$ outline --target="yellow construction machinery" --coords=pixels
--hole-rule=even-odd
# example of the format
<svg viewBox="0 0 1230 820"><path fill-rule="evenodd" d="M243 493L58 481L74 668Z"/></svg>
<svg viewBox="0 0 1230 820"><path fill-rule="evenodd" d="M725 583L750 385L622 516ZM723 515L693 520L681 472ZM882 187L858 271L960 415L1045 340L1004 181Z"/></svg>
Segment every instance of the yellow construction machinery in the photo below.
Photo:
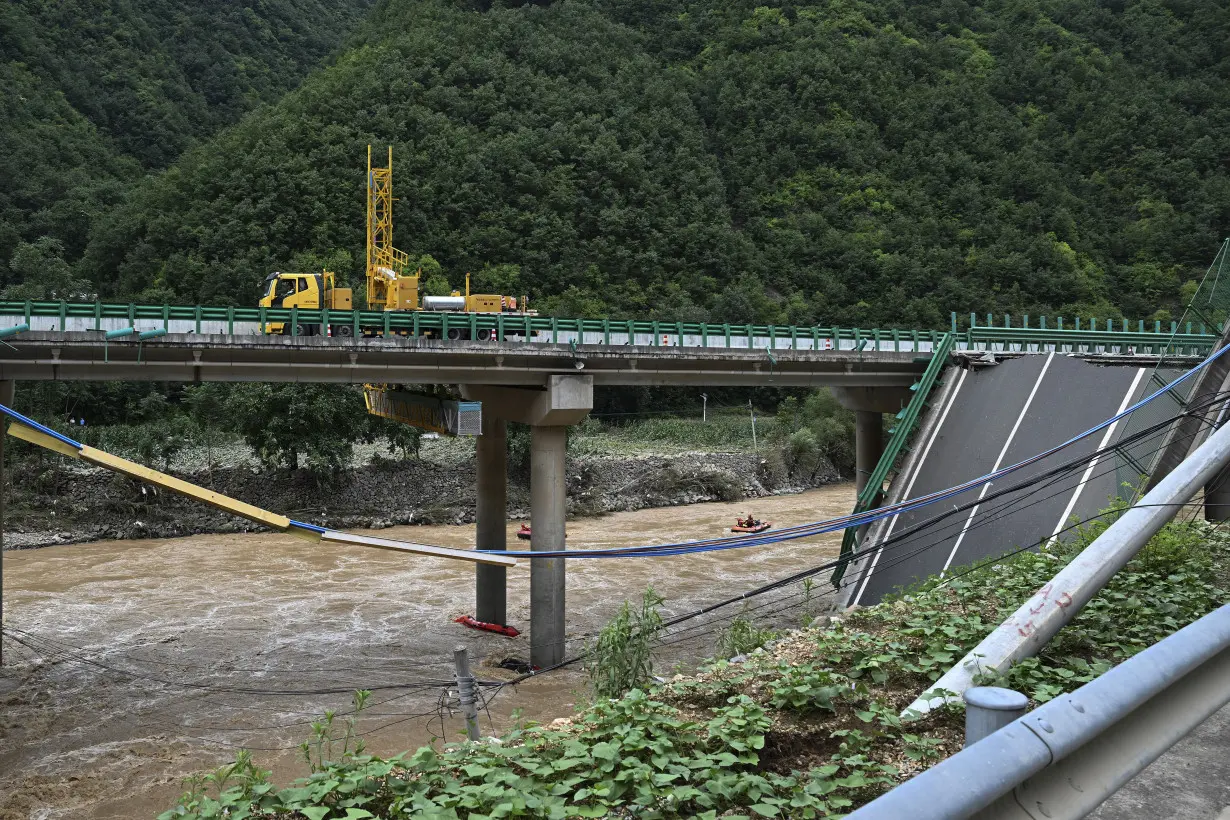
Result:
<svg viewBox="0 0 1230 820"><path fill-rule="evenodd" d="M369 144L367 178L366 284L367 309L373 311L427 311L463 314L476 313L514 313L520 315L536 315L527 309L526 299L494 294L471 294L468 273L464 294L455 290L448 297L421 294L422 269L411 270L410 255L393 247L392 147L388 148L388 166L372 167L372 151ZM266 307L352 309L352 289L336 287L334 273L327 271L316 274L274 272L267 278L260 305ZM269 322L265 329L266 333L290 335L315 335L329 332L333 335L350 336L354 330L354 324L336 325L326 330L318 325ZM467 339L469 331L464 328L454 327L448 330L449 339ZM383 335L381 326L360 326L364 335ZM492 330L480 329L477 337L484 342L492 338Z"/></svg>
<svg viewBox="0 0 1230 820"><path fill-rule="evenodd" d="M336 288L334 272L323 270L316 274L274 272L266 278L262 297L258 305L269 307L320 309L322 305L330 309L351 310L353 306L353 296L351 288ZM318 335L325 331L319 325L301 323L292 329L290 323L268 322L264 332L271 334L296 335ZM332 335L353 336L353 325L334 325L330 330Z"/></svg>

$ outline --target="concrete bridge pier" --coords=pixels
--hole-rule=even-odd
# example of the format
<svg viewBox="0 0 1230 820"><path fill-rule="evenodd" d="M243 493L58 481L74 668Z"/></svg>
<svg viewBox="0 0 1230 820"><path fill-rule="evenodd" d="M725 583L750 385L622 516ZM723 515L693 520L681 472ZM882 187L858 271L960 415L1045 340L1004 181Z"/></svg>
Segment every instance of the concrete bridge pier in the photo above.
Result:
<svg viewBox="0 0 1230 820"><path fill-rule="evenodd" d="M566 543L566 427L536 425L531 428L531 552L564 550ZM531 559L530 597L531 601L531 664L545 668L563 662L565 653L566 615L565 592L565 560L561 558Z"/></svg>
<svg viewBox="0 0 1230 820"><path fill-rule="evenodd" d="M6 485L5 480L5 442L8 423L7 419L0 419L0 555L4 548L5 508ZM15 392L15 382L11 380L2 380L0 384L0 404L12 408ZM3 625L3 567L2 554L0 557L0 625ZM3 652L0 648L0 666L3 666Z"/></svg>
<svg viewBox="0 0 1230 820"><path fill-rule="evenodd" d="M840 404L855 413L856 486L859 493L863 491L884 452L883 429L883 414L895 414L908 404L912 396L908 388L892 387L832 387L832 392Z"/></svg>
<svg viewBox="0 0 1230 820"><path fill-rule="evenodd" d="M883 438L883 414L870 410L855 410L856 491L861 494L869 481L879 461L884 449Z"/></svg>
<svg viewBox="0 0 1230 820"><path fill-rule="evenodd" d="M476 547L481 550L506 550L507 544L507 421L492 414L483 412L481 434L476 440ZM478 564L476 568L476 599L475 616L479 621L507 625L506 567Z"/></svg>
<svg viewBox="0 0 1230 820"><path fill-rule="evenodd" d="M531 553L565 549L566 483L566 427L582 421L593 407L593 380L591 376L552 375L545 389L480 385L462 385L464 398L483 402L484 437L489 419L527 424L531 427ZM531 664L544 668L560 663L565 657L566 622L564 558L531 558ZM479 507L484 544L493 543L494 518L500 515L501 538L505 530L505 504L501 495L506 489L506 471L497 469L495 450L506 453L506 443L493 440L484 447L479 466ZM480 567L476 582L479 619L493 600L501 599L505 592L503 575L483 575ZM491 588L500 585L498 594Z"/></svg>

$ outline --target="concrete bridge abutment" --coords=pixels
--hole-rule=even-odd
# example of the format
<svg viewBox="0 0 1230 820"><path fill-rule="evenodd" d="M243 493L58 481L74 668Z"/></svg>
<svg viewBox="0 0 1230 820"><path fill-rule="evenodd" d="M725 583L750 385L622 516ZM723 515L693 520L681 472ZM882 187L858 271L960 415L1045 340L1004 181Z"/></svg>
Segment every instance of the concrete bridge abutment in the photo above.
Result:
<svg viewBox="0 0 1230 820"><path fill-rule="evenodd" d="M566 427L581 422L593 407L593 380L591 376L551 375L545 389L478 385L462 386L464 398L483 402L483 435L478 443L478 548L495 549L492 545L506 538L507 455L506 422L511 421L531 426L531 553L565 550L566 486ZM564 558L531 558L531 664L546 668L564 661L566 632L566 582ZM506 585L503 568L478 567L476 581L476 618L503 624L506 620ZM484 445L487 430L499 431Z"/></svg>

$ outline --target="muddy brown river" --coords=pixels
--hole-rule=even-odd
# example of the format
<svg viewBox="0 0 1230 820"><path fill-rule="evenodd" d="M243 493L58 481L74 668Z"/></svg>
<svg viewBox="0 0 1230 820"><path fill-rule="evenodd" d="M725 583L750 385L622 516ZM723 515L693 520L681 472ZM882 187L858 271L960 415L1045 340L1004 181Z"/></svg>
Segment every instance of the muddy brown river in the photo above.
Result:
<svg viewBox="0 0 1230 820"><path fill-rule="evenodd" d="M225 763L243 746L281 782L307 773L296 748L324 709L347 710L353 689L372 689L371 704L356 727L373 753L391 754L442 738L453 741L464 728L460 717L438 708L450 678L453 646L467 644L481 681L506 681L515 675L497 666L504 658L528 659L528 635L511 639L468 630L451 619L473 612L473 566L462 562L316 544L278 534L247 534L67 545L4 554L4 666L0 673L0 818L150 818L174 804L186 775ZM665 599L663 615L685 613L835 557L839 534L769 547L653 559L587 559L568 562L567 601L570 657L619 609L651 584ZM568 522L568 546L579 549L684 541L720 535L744 511L782 527L847 513L854 501L853 485L838 485L804 493L745 502L645 510ZM480 717L484 734L508 726L513 710L542 723L571 713L587 690L584 670L573 667L498 690ZM671 630L655 670L665 675L713 652L717 631L740 611L736 605ZM824 607L796 586L755 600L753 615L781 629L797 625L808 611ZM473 526L429 526L378 531L380 535L459 547L473 546ZM509 570L509 619L528 633L529 562ZM517 523L509 522L509 543L524 548L513 536Z"/></svg>

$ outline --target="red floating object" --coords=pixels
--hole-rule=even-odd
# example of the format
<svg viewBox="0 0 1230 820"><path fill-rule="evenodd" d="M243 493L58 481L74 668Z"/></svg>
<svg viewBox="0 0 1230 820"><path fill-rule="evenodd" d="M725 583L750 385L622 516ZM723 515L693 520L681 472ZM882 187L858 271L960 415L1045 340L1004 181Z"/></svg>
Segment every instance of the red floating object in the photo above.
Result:
<svg viewBox="0 0 1230 820"><path fill-rule="evenodd" d="M466 615L455 619L455 622L474 629L491 632L509 637L516 637L521 633L516 628L509 626L505 626L476 620L471 616Z"/></svg>

